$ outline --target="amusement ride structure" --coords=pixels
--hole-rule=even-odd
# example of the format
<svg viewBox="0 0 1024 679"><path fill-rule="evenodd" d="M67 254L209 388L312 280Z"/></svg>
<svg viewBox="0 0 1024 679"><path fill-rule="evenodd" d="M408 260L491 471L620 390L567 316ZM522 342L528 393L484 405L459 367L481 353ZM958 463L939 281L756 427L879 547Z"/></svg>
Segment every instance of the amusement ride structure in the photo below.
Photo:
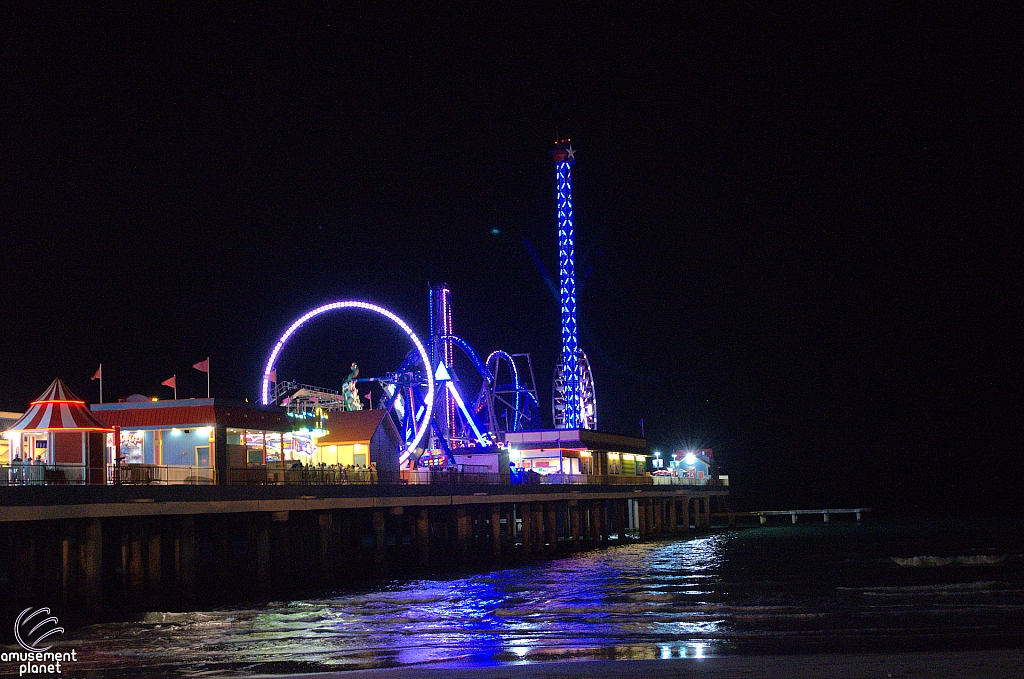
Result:
<svg viewBox="0 0 1024 679"><path fill-rule="evenodd" d="M576 301L574 239L574 221L572 195L572 166L575 161L571 140L567 139L556 143L552 152L556 173L558 222L561 329L561 352L554 376L552 406L554 426L559 429L597 429L597 407L593 376L586 356L578 346Z"/></svg>
<svg viewBox="0 0 1024 679"><path fill-rule="evenodd" d="M405 322L383 307L360 301L340 301L318 307L296 320L276 343L263 372L261 396L262 403L284 405L294 417L308 418L332 411L363 409L357 391L359 383L378 383L383 393L376 407L390 412L406 444L399 459L404 463L411 459L424 464L454 464L453 450L464 448L488 448L502 442L506 432L540 427L539 410L529 354L511 354L500 350L492 352L485 360L464 340L452 333L451 294L447 284L438 284L430 288L431 336L425 345ZM404 331L414 346L397 369L382 376L360 378L358 366L354 363L341 391L290 381L277 382L276 365L281 352L291 337L308 322L324 313L347 309L369 310L390 319ZM480 380L480 386L471 393L459 386L471 384L468 376L460 380L455 367L455 348L463 354ZM520 367L527 369L529 383L521 378ZM476 394L472 399L464 398L463 392Z"/></svg>
<svg viewBox="0 0 1024 679"><path fill-rule="evenodd" d="M264 368L261 387L261 403L284 405L294 417L317 419L326 412L363 409L358 390L359 383L377 383L383 392L375 408L389 411L405 443L399 462L426 465L455 464L454 451L467 448L490 448L503 444L505 433L542 428L531 356L495 350L484 359L464 340L453 333L451 290L443 283L429 287L430 336L424 344L405 321L389 310L369 302L352 300L338 301L312 309L292 323L276 343ZM404 331L413 346L396 370L377 377L359 377L359 367L354 363L340 391L289 381L277 381L277 360L290 338L308 322L326 313L349 310L370 311L391 321ZM575 151L567 140L558 142L552 152L556 173L558 220L561 329L561 353L553 375L552 408L554 427L561 429L597 429L597 406L592 373L585 353L578 346L576 311L572 177ZM456 368L456 348L466 358L469 369ZM479 387L470 388L479 379Z"/></svg>

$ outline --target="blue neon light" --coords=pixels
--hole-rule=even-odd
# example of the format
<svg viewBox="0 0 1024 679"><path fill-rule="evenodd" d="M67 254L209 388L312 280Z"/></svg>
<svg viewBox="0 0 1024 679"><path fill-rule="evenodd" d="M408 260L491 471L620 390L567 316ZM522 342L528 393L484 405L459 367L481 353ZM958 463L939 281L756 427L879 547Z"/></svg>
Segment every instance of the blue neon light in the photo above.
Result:
<svg viewBox="0 0 1024 679"><path fill-rule="evenodd" d="M445 385L474 433L479 443L485 447L492 444L482 433L475 421L475 419L470 413L457 389L451 381L446 381Z"/></svg>
<svg viewBox="0 0 1024 679"><path fill-rule="evenodd" d="M486 364L489 366L494 359L495 370L493 374L496 375L498 370L498 365L497 358L503 358L509 365L513 381L512 386L515 392L515 397L514 405L515 413L513 423L513 431L520 431L521 419L522 414L521 409L521 385L517 366L513 357L503 350L495 350L487 357ZM492 377L492 381L494 381L497 388L496 377Z"/></svg>
<svg viewBox="0 0 1024 679"><path fill-rule="evenodd" d="M562 160L556 161L556 173L558 197L559 263L561 319L561 344L564 420L562 427L568 429L577 429L581 427L580 396L580 378L579 374L574 259L574 234L572 200L571 174L572 154Z"/></svg>

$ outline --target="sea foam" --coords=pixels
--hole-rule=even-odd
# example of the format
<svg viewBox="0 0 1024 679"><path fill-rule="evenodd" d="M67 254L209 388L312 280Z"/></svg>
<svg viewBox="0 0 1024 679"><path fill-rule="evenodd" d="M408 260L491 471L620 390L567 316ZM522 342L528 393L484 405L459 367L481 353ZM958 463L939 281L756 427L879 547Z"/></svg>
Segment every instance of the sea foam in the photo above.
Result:
<svg viewBox="0 0 1024 679"><path fill-rule="evenodd" d="M996 565L1006 561L1007 555L961 555L948 557L926 556L917 556L906 558L892 557L893 562L902 567L935 567L958 566L973 566Z"/></svg>

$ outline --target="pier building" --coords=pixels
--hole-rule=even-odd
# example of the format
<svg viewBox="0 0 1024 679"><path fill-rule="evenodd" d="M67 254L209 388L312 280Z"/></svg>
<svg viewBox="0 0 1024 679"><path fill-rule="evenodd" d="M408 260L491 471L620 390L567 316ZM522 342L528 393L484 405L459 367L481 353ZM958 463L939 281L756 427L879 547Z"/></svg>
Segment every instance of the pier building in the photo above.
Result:
<svg viewBox="0 0 1024 679"><path fill-rule="evenodd" d="M25 413L20 413L0 411L0 431L6 431ZM7 437L0 437L0 465L5 465L10 463L12 456L10 451L11 447L11 443Z"/></svg>
<svg viewBox="0 0 1024 679"><path fill-rule="evenodd" d="M325 420L326 433L316 439L316 453L312 463L319 464L364 467L374 466L379 471L398 474L398 454L403 442L397 429L385 410L372 410L335 411L327 413Z"/></svg>
<svg viewBox="0 0 1024 679"><path fill-rule="evenodd" d="M36 400L31 402L29 409L2 433L7 442L11 459L7 468L0 467L0 481L28 483L104 483L104 433L112 431L88 411L84 402L76 397L58 377Z"/></svg>
<svg viewBox="0 0 1024 679"><path fill-rule="evenodd" d="M683 450L675 450L670 458L668 470L679 477L701 479L711 477L713 466L713 450L709 449Z"/></svg>
<svg viewBox="0 0 1024 679"><path fill-rule="evenodd" d="M628 483L646 475L646 443L644 439L585 429L552 429L548 430L513 432L506 433L505 442L511 448L510 461L523 470L536 472L538 475L576 479L582 482L595 478L608 483Z"/></svg>
<svg viewBox="0 0 1024 679"><path fill-rule="evenodd" d="M303 443L293 432L292 424L283 410L223 399L178 399L180 400L124 402L91 405L91 413L109 429L117 428L119 441L115 443L113 434L108 442L108 462L120 469L119 483L179 483L202 484L227 483L233 474L244 474L248 468L265 468L268 460L280 460L283 450L285 459L292 459L292 452ZM119 448L118 460L112 452Z"/></svg>

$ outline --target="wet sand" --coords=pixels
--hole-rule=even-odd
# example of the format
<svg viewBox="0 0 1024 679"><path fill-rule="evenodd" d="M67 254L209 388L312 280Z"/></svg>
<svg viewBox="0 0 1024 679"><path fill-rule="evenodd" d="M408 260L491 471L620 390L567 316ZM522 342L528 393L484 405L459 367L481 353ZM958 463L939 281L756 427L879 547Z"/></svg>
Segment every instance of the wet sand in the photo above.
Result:
<svg viewBox="0 0 1024 679"><path fill-rule="evenodd" d="M451 663L385 669L291 675L293 679L459 679L667 679L672 678L727 679L745 678L812 679L1018 679L1024 675L1024 649L1014 650L990 650L973 652L866 654L839 654L717 657L698 659L643 660L528 663L522 664L466 667Z"/></svg>

